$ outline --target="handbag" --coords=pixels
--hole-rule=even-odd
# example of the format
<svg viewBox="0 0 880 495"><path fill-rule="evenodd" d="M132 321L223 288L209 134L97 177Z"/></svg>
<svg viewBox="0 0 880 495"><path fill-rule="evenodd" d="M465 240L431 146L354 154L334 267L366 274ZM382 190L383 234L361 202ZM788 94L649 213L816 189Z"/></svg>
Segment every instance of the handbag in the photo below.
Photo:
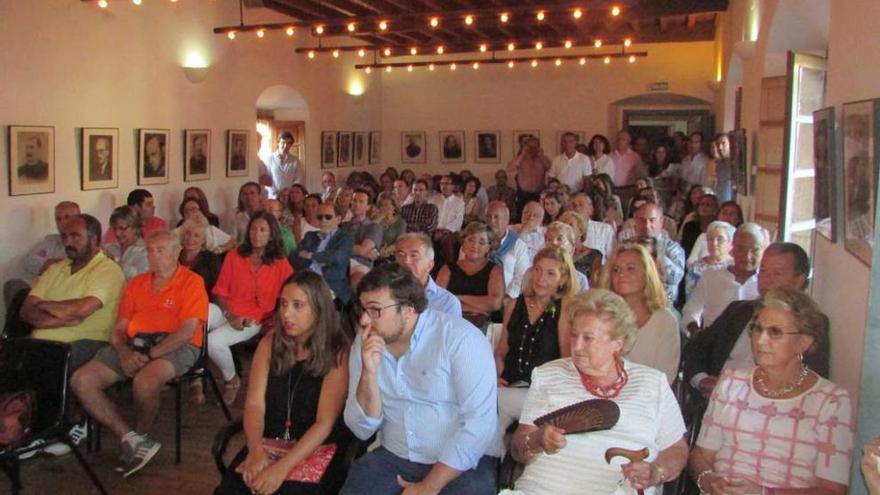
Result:
<svg viewBox="0 0 880 495"><path fill-rule="evenodd" d="M29 432L33 418L33 414L36 398L35 394L30 391L20 391L18 392L6 393L0 394L0 447L17 443Z"/></svg>
<svg viewBox="0 0 880 495"><path fill-rule="evenodd" d="M337 444L320 445L312 454L292 468L285 477L285 481L294 481L308 483L317 483L321 480L337 450ZM262 447L266 454L271 465L283 458L295 445L297 441L288 441L281 439L263 438ZM236 469L237 473L242 473L241 463Z"/></svg>

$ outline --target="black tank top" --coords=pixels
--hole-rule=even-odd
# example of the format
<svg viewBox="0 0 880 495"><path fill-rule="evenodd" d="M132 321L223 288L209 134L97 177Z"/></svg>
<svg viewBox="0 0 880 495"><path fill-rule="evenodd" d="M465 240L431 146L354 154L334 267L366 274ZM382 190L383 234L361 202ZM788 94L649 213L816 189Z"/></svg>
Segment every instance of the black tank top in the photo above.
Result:
<svg viewBox="0 0 880 495"><path fill-rule="evenodd" d="M454 295L460 295L483 296L488 295L488 290L490 274L495 265L490 260L484 268L472 275L467 274L456 264L447 265L450 270L450 277L446 289Z"/></svg>

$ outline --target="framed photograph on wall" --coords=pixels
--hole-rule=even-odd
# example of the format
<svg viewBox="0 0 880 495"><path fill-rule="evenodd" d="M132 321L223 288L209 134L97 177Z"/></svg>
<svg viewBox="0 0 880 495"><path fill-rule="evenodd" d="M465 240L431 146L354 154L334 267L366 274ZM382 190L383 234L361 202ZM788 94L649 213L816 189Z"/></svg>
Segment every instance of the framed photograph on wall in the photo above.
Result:
<svg viewBox="0 0 880 495"><path fill-rule="evenodd" d="M210 179L211 135L211 130L184 130L184 181L188 181L206 180Z"/></svg>
<svg viewBox="0 0 880 495"><path fill-rule="evenodd" d="M844 214L844 240L846 249L870 267L873 247L875 209L877 200L877 178L880 171L880 163L876 152L880 105L880 99L853 102L844 104L842 120L843 124Z"/></svg>
<svg viewBox="0 0 880 495"><path fill-rule="evenodd" d="M401 134L401 163L426 163L426 133L423 131L403 131Z"/></svg>
<svg viewBox="0 0 880 495"><path fill-rule="evenodd" d="M381 131L371 131L369 135L370 136L369 147L369 164L373 165L381 163L381 156L382 152L381 147Z"/></svg>
<svg viewBox="0 0 880 495"><path fill-rule="evenodd" d="M513 136L514 152L517 156L519 154L525 145L526 141L531 138L534 138L538 140L540 145L540 130L513 130Z"/></svg>
<svg viewBox="0 0 880 495"><path fill-rule="evenodd" d="M563 153L564 149L563 141L563 136L567 133L571 133L575 135L577 144L587 144L587 139L585 131L573 130L561 130L557 132L556 138L557 150L557 154Z"/></svg>
<svg viewBox="0 0 880 495"><path fill-rule="evenodd" d="M321 168L335 168L337 163L337 139L338 135L336 131L323 131L321 134Z"/></svg>
<svg viewBox="0 0 880 495"><path fill-rule="evenodd" d="M466 158L465 149L465 131L439 131L439 147L441 154L440 159L441 163L464 163Z"/></svg>
<svg viewBox="0 0 880 495"><path fill-rule="evenodd" d="M226 172L226 177L246 177L248 174L248 166L249 131L245 130L236 130L230 129L227 133L227 149Z"/></svg>
<svg viewBox="0 0 880 495"><path fill-rule="evenodd" d="M352 166L352 156L353 144L352 140L353 136L353 132L338 132L338 156L337 167L348 167Z"/></svg>
<svg viewBox="0 0 880 495"><path fill-rule="evenodd" d="M500 131L475 131L474 135L476 155L475 162L480 163L500 163Z"/></svg>
<svg viewBox="0 0 880 495"><path fill-rule="evenodd" d="M117 128L83 128L81 142L81 190L113 189L118 187L119 179L119 132Z"/></svg>
<svg viewBox="0 0 880 495"><path fill-rule="evenodd" d="M9 126L8 153L9 196L49 193L54 192L55 169L54 126Z"/></svg>
<svg viewBox="0 0 880 495"><path fill-rule="evenodd" d="M169 129L139 129L138 176L138 185L146 185L167 184L169 180L168 160L169 154L170 133Z"/></svg>
<svg viewBox="0 0 880 495"><path fill-rule="evenodd" d="M369 132L355 132L354 137L352 159L352 164L355 166L362 166L367 164L369 147Z"/></svg>
<svg viewBox="0 0 880 495"><path fill-rule="evenodd" d="M839 190L841 168L836 153L835 107L831 106L813 112L813 155L815 169L814 192L814 216L816 220L816 232L833 242L837 241L837 234L840 222L838 216L840 210L838 203L841 197Z"/></svg>

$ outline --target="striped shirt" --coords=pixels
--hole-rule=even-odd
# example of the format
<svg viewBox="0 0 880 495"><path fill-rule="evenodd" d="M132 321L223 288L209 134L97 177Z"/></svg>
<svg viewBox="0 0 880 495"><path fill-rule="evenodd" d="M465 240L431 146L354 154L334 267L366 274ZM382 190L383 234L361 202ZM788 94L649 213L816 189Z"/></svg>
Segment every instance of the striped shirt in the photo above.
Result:
<svg viewBox="0 0 880 495"><path fill-rule="evenodd" d="M607 464L604 459L605 450L612 447L632 449L649 448L648 461L655 459L660 451L668 448L683 438L686 430L677 402L664 374L656 370L624 360L624 366L629 378L620 395L613 399L620 409L620 419L611 430L566 435L567 445L555 455L540 454L528 465L516 484L516 490L529 495L579 495L584 493L613 494L622 478L621 466L625 460L618 458ZM531 383L519 423L533 425L536 418L571 404L596 397L587 392L571 359L563 358L543 365L533 370ZM643 492L649 495L658 493L652 486Z"/></svg>

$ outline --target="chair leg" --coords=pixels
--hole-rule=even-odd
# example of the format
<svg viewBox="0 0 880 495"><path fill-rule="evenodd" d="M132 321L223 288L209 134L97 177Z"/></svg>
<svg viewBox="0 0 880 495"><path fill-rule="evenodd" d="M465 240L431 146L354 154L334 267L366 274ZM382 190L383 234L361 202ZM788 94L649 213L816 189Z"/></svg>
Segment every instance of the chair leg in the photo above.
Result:
<svg viewBox="0 0 880 495"><path fill-rule="evenodd" d="M181 391L182 385L181 381L176 381L173 386L175 390L175 413L176 417L175 426L175 463L178 464L181 462L181 433L182 411L182 393Z"/></svg>
<svg viewBox="0 0 880 495"><path fill-rule="evenodd" d="M17 458L12 458L6 461L0 462L0 467L9 479L11 483L11 493L14 495L18 495L22 489L22 485L20 477L20 465Z"/></svg>
<svg viewBox="0 0 880 495"><path fill-rule="evenodd" d="M209 382L227 421L232 421L232 416L228 407L223 400L222 393L217 382L212 373L206 370L205 376L208 381Z"/></svg>
<svg viewBox="0 0 880 495"><path fill-rule="evenodd" d="M103 495L108 495L108 493L99 479L83 456L76 445L71 441L65 439L65 442L71 449L82 468L83 468L90 479L99 492Z"/></svg>

